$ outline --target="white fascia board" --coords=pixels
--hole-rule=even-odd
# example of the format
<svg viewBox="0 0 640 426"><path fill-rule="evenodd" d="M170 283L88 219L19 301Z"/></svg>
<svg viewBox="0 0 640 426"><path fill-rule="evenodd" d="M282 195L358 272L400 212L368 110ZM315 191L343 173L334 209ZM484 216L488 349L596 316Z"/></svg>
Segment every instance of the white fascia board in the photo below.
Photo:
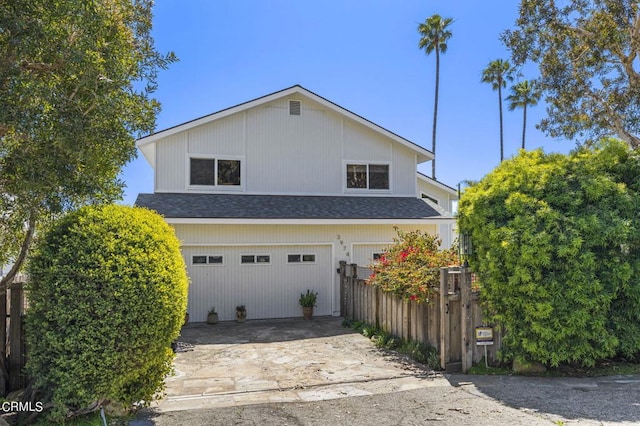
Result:
<svg viewBox="0 0 640 426"><path fill-rule="evenodd" d="M156 158L155 157L156 149L156 145L154 144L147 144L142 146L138 146L138 148L142 153L147 161L151 166L155 171Z"/></svg>
<svg viewBox="0 0 640 426"><path fill-rule="evenodd" d="M297 92L295 85L294 87L244 103L220 111L161 131L144 137L138 140L135 144L140 148L145 145L154 143L161 139L225 117L254 107L264 103L270 102L279 98L291 95L293 93Z"/></svg>
<svg viewBox="0 0 640 426"><path fill-rule="evenodd" d="M345 115L354 121L401 144L402 145L409 148L418 154L418 163L421 163L432 160L435 156L430 151L372 122L326 99L299 86L297 86L298 92L310 98L316 102L321 104L339 114Z"/></svg>
<svg viewBox="0 0 640 426"><path fill-rule="evenodd" d="M343 225L403 225L408 224L425 225L434 224L438 225L451 224L455 223L455 218L450 216L444 217L418 219L378 219L374 220L370 219L254 219L232 218L163 218L168 224L219 224L234 225L239 224L262 225Z"/></svg>
<svg viewBox="0 0 640 426"><path fill-rule="evenodd" d="M407 147L418 153L418 163L422 163L433 159L435 155L426 149L348 110L298 85L292 87L217 112L141 138L136 143L137 147L142 150L143 146L155 143L161 139L190 129L225 117L296 93L301 94L326 107L334 111L339 114L346 116L360 124L395 141L406 147Z"/></svg>
<svg viewBox="0 0 640 426"><path fill-rule="evenodd" d="M458 196L457 190L454 189L440 182L426 176L419 172L417 172L417 174L418 178L428 183L433 185L438 188L443 190L454 196L456 200Z"/></svg>

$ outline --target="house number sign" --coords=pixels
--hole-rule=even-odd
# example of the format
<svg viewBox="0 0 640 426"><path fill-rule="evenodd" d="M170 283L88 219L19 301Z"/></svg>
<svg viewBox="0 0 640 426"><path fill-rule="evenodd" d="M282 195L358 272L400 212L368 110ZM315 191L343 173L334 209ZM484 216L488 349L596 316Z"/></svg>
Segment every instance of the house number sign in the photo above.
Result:
<svg viewBox="0 0 640 426"><path fill-rule="evenodd" d="M476 327L475 331L476 337L476 342L478 346L482 345L484 346L489 345L493 345L493 329L490 327Z"/></svg>

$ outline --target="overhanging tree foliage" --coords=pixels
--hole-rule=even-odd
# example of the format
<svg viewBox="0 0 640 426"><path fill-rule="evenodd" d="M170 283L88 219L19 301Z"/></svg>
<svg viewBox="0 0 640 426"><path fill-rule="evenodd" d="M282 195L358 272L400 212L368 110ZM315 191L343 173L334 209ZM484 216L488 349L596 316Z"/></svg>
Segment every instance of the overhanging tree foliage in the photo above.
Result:
<svg viewBox="0 0 640 426"><path fill-rule="evenodd" d="M540 73L538 82L546 97L548 117L537 126L550 136L597 141L602 135L616 135L634 148L640 147L640 64L638 56L640 52L640 13L638 0L593 0L557 2L553 0L522 0L515 30L504 31L502 41L511 49L513 62L518 66L530 61L538 64Z"/></svg>
<svg viewBox="0 0 640 426"><path fill-rule="evenodd" d="M591 366L597 359L620 353L626 356L634 356L640 352L640 215L640 158L621 141L607 140L593 149L581 148L569 155L545 154L540 150L521 153L516 157L503 163L479 182L466 190L460 201L459 222L461 231L471 234L474 247L471 263L480 275L482 283L482 297L491 320L502 324L506 331L503 346L503 358L536 361L555 366L564 362L576 362Z"/></svg>
<svg viewBox="0 0 640 426"><path fill-rule="evenodd" d="M28 1L8 0L0 3L0 265L13 261L14 266L0 283L0 290L12 280L25 258L36 228L52 216L83 203L116 199L121 193L121 182L116 181L119 171L135 154L134 134L152 131L159 104L149 96L155 88L157 71L176 59L173 54L161 55L155 49L150 35L152 0L102 0L98 1L68 0L55 1L39 0Z"/></svg>

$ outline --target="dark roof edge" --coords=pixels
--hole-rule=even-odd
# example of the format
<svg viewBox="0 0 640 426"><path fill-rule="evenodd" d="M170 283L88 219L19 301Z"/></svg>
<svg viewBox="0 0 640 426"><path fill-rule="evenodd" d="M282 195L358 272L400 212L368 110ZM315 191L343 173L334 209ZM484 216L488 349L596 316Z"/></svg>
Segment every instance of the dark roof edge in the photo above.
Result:
<svg viewBox="0 0 640 426"><path fill-rule="evenodd" d="M423 173L419 171L417 171L418 174L427 179L442 185L457 193L457 189L450 186L438 180L428 176Z"/></svg>
<svg viewBox="0 0 640 426"><path fill-rule="evenodd" d="M433 155L433 152L410 140L397 134L378 124L348 109L343 107L336 103L298 84L295 85L243 102L190 120L149 134L137 139L139 141L153 135L157 135L188 124L223 112L232 109L275 95L279 93L287 91L297 87L323 100L324 101L361 119L417 147L428 152Z"/></svg>

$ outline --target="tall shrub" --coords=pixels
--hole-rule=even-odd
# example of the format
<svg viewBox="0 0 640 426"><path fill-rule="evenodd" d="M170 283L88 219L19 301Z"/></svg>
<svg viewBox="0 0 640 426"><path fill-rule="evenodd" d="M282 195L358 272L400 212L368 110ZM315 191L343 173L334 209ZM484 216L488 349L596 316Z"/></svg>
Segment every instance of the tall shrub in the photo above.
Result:
<svg viewBox="0 0 640 426"><path fill-rule="evenodd" d="M402 298L424 302L428 302L432 294L439 286L440 268L456 263L458 259L455 249L440 250L441 240L436 236L418 231L404 232L396 228L397 236L394 240L394 244L388 248L378 261L371 264L373 272L368 281L372 285L379 287L386 292L390 292Z"/></svg>
<svg viewBox="0 0 640 426"><path fill-rule="evenodd" d="M158 214L148 210L115 205L101 207L85 207L64 217L41 239L29 263L29 308L27 312L28 373L41 398L54 403L53 417L58 419L88 407L111 401L129 407L140 401L149 402L163 387L164 378L170 371L173 354L169 346L179 333L185 315L187 294L187 279L185 267L174 232Z"/></svg>
<svg viewBox="0 0 640 426"><path fill-rule="evenodd" d="M620 353L632 355L640 351L640 289L638 278L638 185L632 187L630 170L640 171L638 158L620 141L606 140L592 148L580 148L568 155L545 154L540 150L520 153L517 157L506 161L465 192L459 203L459 225L462 232L471 233L474 249L471 264L479 272L483 284L482 297L489 317L503 326L506 332L503 342L503 358L540 362L555 366L566 361L592 365L598 359Z"/></svg>

